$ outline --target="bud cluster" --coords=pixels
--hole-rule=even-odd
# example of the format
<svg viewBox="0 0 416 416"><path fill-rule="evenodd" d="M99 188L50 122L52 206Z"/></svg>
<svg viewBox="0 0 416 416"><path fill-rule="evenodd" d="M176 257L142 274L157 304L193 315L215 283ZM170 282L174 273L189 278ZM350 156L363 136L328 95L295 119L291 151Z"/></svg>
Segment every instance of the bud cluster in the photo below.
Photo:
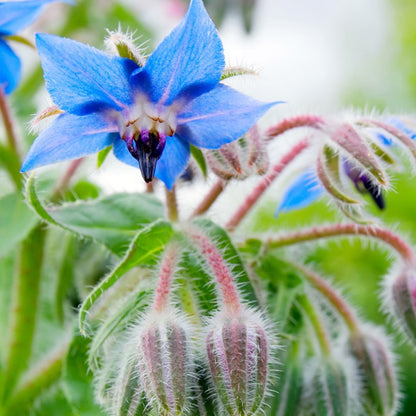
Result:
<svg viewBox="0 0 416 416"><path fill-rule="evenodd" d="M236 141L224 145L218 149L204 151L208 163L213 172L222 179L227 180L235 179L239 180L243 180L252 175L261 175L265 174L268 168L269 164L265 138L261 134L257 126L254 126L242 137Z"/></svg>

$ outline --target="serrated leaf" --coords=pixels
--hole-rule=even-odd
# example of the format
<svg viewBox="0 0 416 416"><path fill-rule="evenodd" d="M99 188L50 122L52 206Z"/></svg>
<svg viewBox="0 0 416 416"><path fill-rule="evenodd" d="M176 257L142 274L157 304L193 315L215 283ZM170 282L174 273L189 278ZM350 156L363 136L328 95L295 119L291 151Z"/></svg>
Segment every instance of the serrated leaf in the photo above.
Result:
<svg viewBox="0 0 416 416"><path fill-rule="evenodd" d="M28 179L26 186L26 199L41 219L51 224L56 225L73 233L91 238L100 242L116 254L122 256L129 244L139 230L148 224L164 216L164 210L162 204L154 196L146 194L116 194L90 201L81 201L48 208L44 207L36 192L34 177Z"/></svg>
<svg viewBox="0 0 416 416"><path fill-rule="evenodd" d="M112 146L108 146L98 152L97 155L97 168L101 167L111 150L112 148Z"/></svg>
<svg viewBox="0 0 416 416"><path fill-rule="evenodd" d="M27 206L23 201L20 193L13 193L0 198L0 257L4 256L29 234L38 222L32 211Z"/></svg>
<svg viewBox="0 0 416 416"><path fill-rule="evenodd" d="M208 219L194 219L194 224L201 228L207 235L211 237L222 254L225 260L230 267L233 275L242 295L244 300L250 304L258 306L259 302L255 291L242 261L239 253L234 246L230 238L225 230Z"/></svg>
<svg viewBox="0 0 416 416"><path fill-rule="evenodd" d="M191 145L190 148L191 154L195 160L201 170L203 174L204 178L206 178L207 174L207 166L205 158L201 150Z"/></svg>
<svg viewBox="0 0 416 416"><path fill-rule="evenodd" d="M94 304L106 290L110 289L126 272L136 266L147 267L154 265L157 261L160 254L173 234L173 230L171 224L162 220L158 220L139 231L132 241L129 248L122 259L116 266L93 290L85 300L82 305L79 312L79 326L82 334L86 332L85 323L88 312Z"/></svg>

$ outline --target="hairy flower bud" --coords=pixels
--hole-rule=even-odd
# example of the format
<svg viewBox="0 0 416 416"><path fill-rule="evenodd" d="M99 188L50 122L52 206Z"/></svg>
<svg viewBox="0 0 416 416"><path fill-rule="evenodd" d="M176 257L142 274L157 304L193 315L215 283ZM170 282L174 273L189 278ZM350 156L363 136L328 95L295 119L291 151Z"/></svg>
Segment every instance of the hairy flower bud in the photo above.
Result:
<svg viewBox="0 0 416 416"><path fill-rule="evenodd" d="M266 147L266 142L259 132L257 126L254 126L241 138L234 142L223 145L220 149L206 150L205 154L208 164L216 175L223 179L228 180L233 179L242 180L253 174L264 174L267 170L269 163Z"/></svg>
<svg viewBox="0 0 416 416"><path fill-rule="evenodd" d="M223 409L230 415L252 415L261 407L266 389L268 377L269 345L264 324L260 318L250 311L241 311L240 313L230 314L219 312L210 326L206 338L206 347L212 381Z"/></svg>
<svg viewBox="0 0 416 416"><path fill-rule="evenodd" d="M405 264L401 271L392 283L390 297L392 302L394 313L409 339L416 346L416 270L414 266Z"/></svg>
<svg viewBox="0 0 416 416"><path fill-rule="evenodd" d="M191 353L188 338L188 332L183 319L178 318L174 312L168 310L163 313L156 313L149 316L142 326L138 338L138 347L141 378L146 395L151 404L156 406L165 415L180 415L185 413L188 406L189 392L189 377L192 370L192 364Z"/></svg>
<svg viewBox="0 0 416 416"><path fill-rule="evenodd" d="M350 415L349 404L347 376L341 363L331 357L322 357L317 366L312 385L313 387L312 398L316 416L343 416Z"/></svg>
<svg viewBox="0 0 416 416"><path fill-rule="evenodd" d="M361 377L365 387L364 406L368 414L380 416L386 416L395 414L395 410L397 406L398 396L397 381L392 357L392 353L389 348L389 343L386 337L383 333L377 334L372 329L366 329L365 331L352 334L350 341L350 346L353 357L357 360L361 371Z"/></svg>

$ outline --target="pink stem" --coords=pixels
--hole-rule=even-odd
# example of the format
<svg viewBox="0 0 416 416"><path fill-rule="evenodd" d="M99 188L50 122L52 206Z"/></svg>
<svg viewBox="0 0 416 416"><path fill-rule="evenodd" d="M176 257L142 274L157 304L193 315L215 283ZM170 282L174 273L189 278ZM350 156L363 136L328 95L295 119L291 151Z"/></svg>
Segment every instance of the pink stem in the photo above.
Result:
<svg viewBox="0 0 416 416"><path fill-rule="evenodd" d="M309 138L305 138L290 149L290 151L284 155L278 163L272 167L262 180L247 197L243 203L234 214L226 225L227 230L231 231L235 229L269 186L284 169L291 162L304 150L309 146Z"/></svg>
<svg viewBox="0 0 416 416"><path fill-rule="evenodd" d="M169 299L169 295L171 290L175 269L177 263L178 257L178 248L174 245L169 245L164 252L159 273L159 278L158 283L155 294L154 305L154 310L158 312L164 311L168 305Z"/></svg>
<svg viewBox="0 0 416 416"><path fill-rule="evenodd" d="M302 127L308 127L316 129L320 129L325 123L324 119L322 117L313 115L301 115L297 116L283 120L274 126L270 127L266 132L266 137L271 138L280 135L291 129Z"/></svg>
<svg viewBox="0 0 416 416"><path fill-rule="evenodd" d="M333 224L329 225L319 226L308 229L285 234L268 240L266 244L270 247L277 247L295 244L323 238L334 237L338 237L344 235L351 235L355 236L359 235L373 238L380 240L389 245L397 251L404 261L412 264L416 264L416 258L410 246L403 240L391 231L377 226L370 226L354 224Z"/></svg>
<svg viewBox="0 0 416 416"><path fill-rule="evenodd" d="M212 187L208 193L200 203L195 209L191 216L191 218L201 215L208 211L208 210L216 200L222 192L227 184L228 183L220 178Z"/></svg>
<svg viewBox="0 0 416 416"><path fill-rule="evenodd" d="M18 146L18 141L15 133L11 111L8 104L6 94L4 89L2 85L0 85L0 112L2 116L7 139L9 146L15 153L20 159L20 156Z"/></svg>
<svg viewBox="0 0 416 416"><path fill-rule="evenodd" d="M204 234L196 228L189 228L189 234L192 240L208 263L214 274L222 295L226 310L229 312L238 312L241 308L241 306L238 292L234 283L232 275L224 259L212 241Z"/></svg>
<svg viewBox="0 0 416 416"><path fill-rule="evenodd" d="M71 179L75 173L77 171L83 160L83 158L78 158L80 159L73 160L70 164L67 170L61 178L55 187L51 198L52 201L57 199L59 195L60 194L67 189L68 186Z"/></svg>

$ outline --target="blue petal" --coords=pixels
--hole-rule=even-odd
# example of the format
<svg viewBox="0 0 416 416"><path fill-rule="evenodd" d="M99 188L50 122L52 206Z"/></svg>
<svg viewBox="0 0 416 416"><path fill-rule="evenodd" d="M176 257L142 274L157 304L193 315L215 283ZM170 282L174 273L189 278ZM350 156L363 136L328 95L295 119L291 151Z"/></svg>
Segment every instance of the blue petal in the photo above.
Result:
<svg viewBox="0 0 416 416"><path fill-rule="evenodd" d="M176 180L186 167L190 153L190 148L189 144L183 141L179 137L174 136L170 137L167 137L167 141L161 157L157 163L155 176L164 182L167 188L171 190Z"/></svg>
<svg viewBox="0 0 416 416"><path fill-rule="evenodd" d="M276 211L276 217L279 212L284 212L305 207L313 202L323 193L323 189L319 182L315 172L309 170L304 173L292 183L285 193L279 206Z"/></svg>
<svg viewBox="0 0 416 416"><path fill-rule="evenodd" d="M114 141L114 143L113 152L116 157L117 158L124 163L136 168L139 168L139 164L137 160L131 155L127 148L125 141L123 141L119 135L118 136Z"/></svg>
<svg viewBox="0 0 416 416"><path fill-rule="evenodd" d="M101 114L92 114L84 116L78 116L70 114L62 114L45 130L37 137L25 158L21 170L23 172L45 165L54 163L60 161L82 157L96 152L112 144L112 137L109 133L117 130L117 126L115 126L110 122Z"/></svg>
<svg viewBox="0 0 416 416"><path fill-rule="evenodd" d="M19 59L10 47L0 38L0 87L4 87L6 94L11 93L15 88L20 80L21 74L21 64Z"/></svg>
<svg viewBox="0 0 416 416"><path fill-rule="evenodd" d="M130 74L137 66L133 61L115 56L110 56L90 46L68 39L46 34L37 34L36 41L40 56L47 88L55 104L65 111L82 115L94 111L102 107L109 107L119 110L132 102L132 91L129 81Z"/></svg>
<svg viewBox="0 0 416 416"><path fill-rule="evenodd" d="M37 18L42 11L42 7L57 0L30 0L28 1L18 1L0 2L0 34L5 35L15 34L29 25ZM73 2L67 1L69 3Z"/></svg>
<svg viewBox="0 0 416 416"><path fill-rule="evenodd" d="M192 98L211 89L219 82L224 64L224 59L222 45L215 27L208 15L201 0L192 0L186 15L179 25L161 43L149 58L142 73L138 74L136 82L141 82L144 74L148 76L151 87L149 93L152 101L168 105L178 97Z"/></svg>
<svg viewBox="0 0 416 416"><path fill-rule="evenodd" d="M198 97L190 102L186 106L178 116L178 127L176 132L181 138L198 147L209 148L217 148L240 137L252 127L259 117L263 115L268 109L276 103L266 103L260 102L240 93L233 89L224 85L220 84L209 92Z"/></svg>

